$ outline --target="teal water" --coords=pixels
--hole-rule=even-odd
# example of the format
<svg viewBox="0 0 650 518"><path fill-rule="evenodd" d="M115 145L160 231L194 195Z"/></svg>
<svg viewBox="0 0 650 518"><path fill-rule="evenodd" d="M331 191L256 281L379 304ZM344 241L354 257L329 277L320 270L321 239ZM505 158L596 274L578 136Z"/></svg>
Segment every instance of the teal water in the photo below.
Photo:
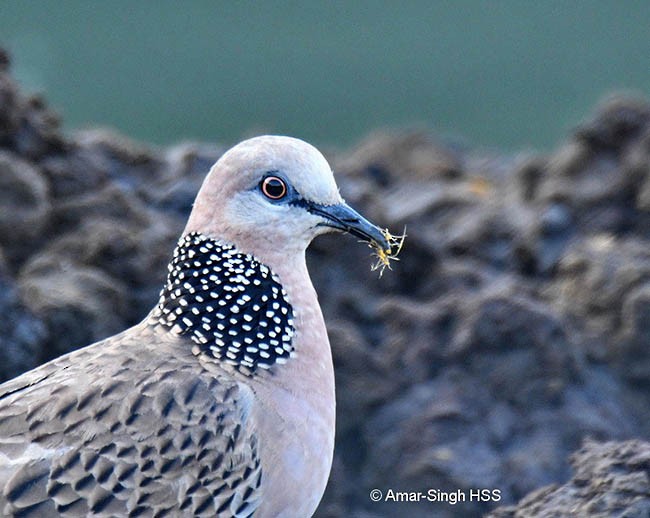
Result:
<svg viewBox="0 0 650 518"><path fill-rule="evenodd" d="M231 142L254 132L290 133L320 144L350 145L375 128L424 125L444 135L462 136L475 145L513 150L523 148L549 149L592 110L594 104L612 91L626 89L650 97L650 1L472 1L240 2L14 1L0 1L0 44L11 50L14 75L27 90L45 92L52 106L63 114L67 129L99 125L110 126L137 139L163 144L186 139Z"/></svg>

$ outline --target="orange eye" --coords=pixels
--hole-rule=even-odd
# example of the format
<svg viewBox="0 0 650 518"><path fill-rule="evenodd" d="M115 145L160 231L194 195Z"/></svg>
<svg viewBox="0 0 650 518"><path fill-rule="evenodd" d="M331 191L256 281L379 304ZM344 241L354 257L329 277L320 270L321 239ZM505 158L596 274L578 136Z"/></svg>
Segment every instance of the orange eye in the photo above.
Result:
<svg viewBox="0 0 650 518"><path fill-rule="evenodd" d="M287 193L287 187L284 181L280 178L276 176L268 176L262 180L261 187L263 194L267 197L272 200L278 200L284 197Z"/></svg>

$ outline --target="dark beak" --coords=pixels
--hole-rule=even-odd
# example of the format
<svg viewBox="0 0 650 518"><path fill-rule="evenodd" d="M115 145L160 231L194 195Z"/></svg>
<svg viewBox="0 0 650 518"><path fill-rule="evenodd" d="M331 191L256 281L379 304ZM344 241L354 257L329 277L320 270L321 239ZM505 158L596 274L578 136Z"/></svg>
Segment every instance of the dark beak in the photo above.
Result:
<svg viewBox="0 0 650 518"><path fill-rule="evenodd" d="M313 214L318 215L325 219L321 225L337 229L351 234L368 243L373 244L389 254L391 246L387 239L379 228L367 220L347 204L343 203L332 205L324 205L312 203L307 203L305 208Z"/></svg>

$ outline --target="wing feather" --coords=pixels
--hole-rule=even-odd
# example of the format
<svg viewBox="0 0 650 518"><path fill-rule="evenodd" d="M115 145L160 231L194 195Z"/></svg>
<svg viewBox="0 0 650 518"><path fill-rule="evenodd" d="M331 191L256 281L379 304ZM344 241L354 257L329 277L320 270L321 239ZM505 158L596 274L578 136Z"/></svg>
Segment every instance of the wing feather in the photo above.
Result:
<svg viewBox="0 0 650 518"><path fill-rule="evenodd" d="M227 377L218 377L201 369L198 362L185 361L145 346L127 333L118 342L99 343L66 356L0 386L0 515L33 517L93 515L97 516L187 514L199 516L250 516L259 504L261 473L255 425L250 418L251 393L248 388Z"/></svg>

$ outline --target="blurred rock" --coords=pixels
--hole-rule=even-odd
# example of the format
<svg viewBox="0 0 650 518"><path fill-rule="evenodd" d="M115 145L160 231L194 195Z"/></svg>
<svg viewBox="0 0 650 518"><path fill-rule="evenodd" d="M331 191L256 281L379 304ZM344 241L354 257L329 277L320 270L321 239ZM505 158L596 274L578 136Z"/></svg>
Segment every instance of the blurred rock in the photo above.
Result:
<svg viewBox="0 0 650 518"><path fill-rule="evenodd" d="M645 101L616 98L605 103L549 156L524 154L506 156L449 145L426 131L373 134L353 150L328 152L345 198L370 218L398 233L408 233L400 258L381 278L371 267L371 251L350 238L319 237L308 252L308 261L329 329L337 378L338 417L335 459L329 487L317 515L366 517L475 516L505 505L494 516L567 516L572 504L584 516L647 516L647 442L650 438L650 252L650 106ZM48 359L114 333L139 321L155 302L166 273L166 266L205 174L225 149L223 145L183 143L164 150L134 142L109 130L88 130L65 138L43 99L23 95L8 74L8 56L0 52L0 304L5 319L0 323L0 379L7 379ZM402 491L466 491L479 488L501 490L500 501L373 503L368 494L373 489ZM611 442L587 443L573 459L574 478L560 487L572 474L568 456L588 438Z"/></svg>
<svg viewBox="0 0 650 518"><path fill-rule="evenodd" d="M0 321L0 378L4 380L13 377L16 373L26 371L39 365L42 361L39 356L47 336L46 328L43 323L21 303L14 282L10 279L7 266L0 250L0 313L3 317Z"/></svg>
<svg viewBox="0 0 650 518"><path fill-rule="evenodd" d="M36 95L28 96L19 92L16 84L9 74L9 54L0 48L0 147L12 150L29 160L39 160L48 154L66 150L66 142L59 130L59 120L56 114L46 107L44 99Z"/></svg>
<svg viewBox="0 0 650 518"><path fill-rule="evenodd" d="M489 518L526 518L534 516L539 518L567 516L586 516L594 518L610 518L614 517L639 518L650 516L650 477L648 473L650 462L650 443L641 441L611 442L598 443L593 441L587 441L583 447L572 456L571 461L574 473L573 477L564 485L553 485L542 488L532 493L523 499L515 506L500 508L489 514Z"/></svg>
<svg viewBox="0 0 650 518"><path fill-rule="evenodd" d="M599 234L585 236L571 244L558 264L557 273L547 291L552 300L563 312L576 318L592 333L605 338L610 338L620 331L622 323L622 310L624 302L632 290L650 280L650 251L649 242L642 237L619 237L609 234Z"/></svg>
<svg viewBox="0 0 650 518"><path fill-rule="evenodd" d="M28 255L33 244L38 241L42 233L49 221L51 209L48 183L42 174L35 166L9 151L0 150L0 244L4 246L8 257L11 261Z"/></svg>
<svg viewBox="0 0 650 518"><path fill-rule="evenodd" d="M615 342L611 354L611 361L618 369L622 376L634 383L642 390L650 386L650 326L650 280L631 290L626 294L621 313L622 324L620 336Z"/></svg>

